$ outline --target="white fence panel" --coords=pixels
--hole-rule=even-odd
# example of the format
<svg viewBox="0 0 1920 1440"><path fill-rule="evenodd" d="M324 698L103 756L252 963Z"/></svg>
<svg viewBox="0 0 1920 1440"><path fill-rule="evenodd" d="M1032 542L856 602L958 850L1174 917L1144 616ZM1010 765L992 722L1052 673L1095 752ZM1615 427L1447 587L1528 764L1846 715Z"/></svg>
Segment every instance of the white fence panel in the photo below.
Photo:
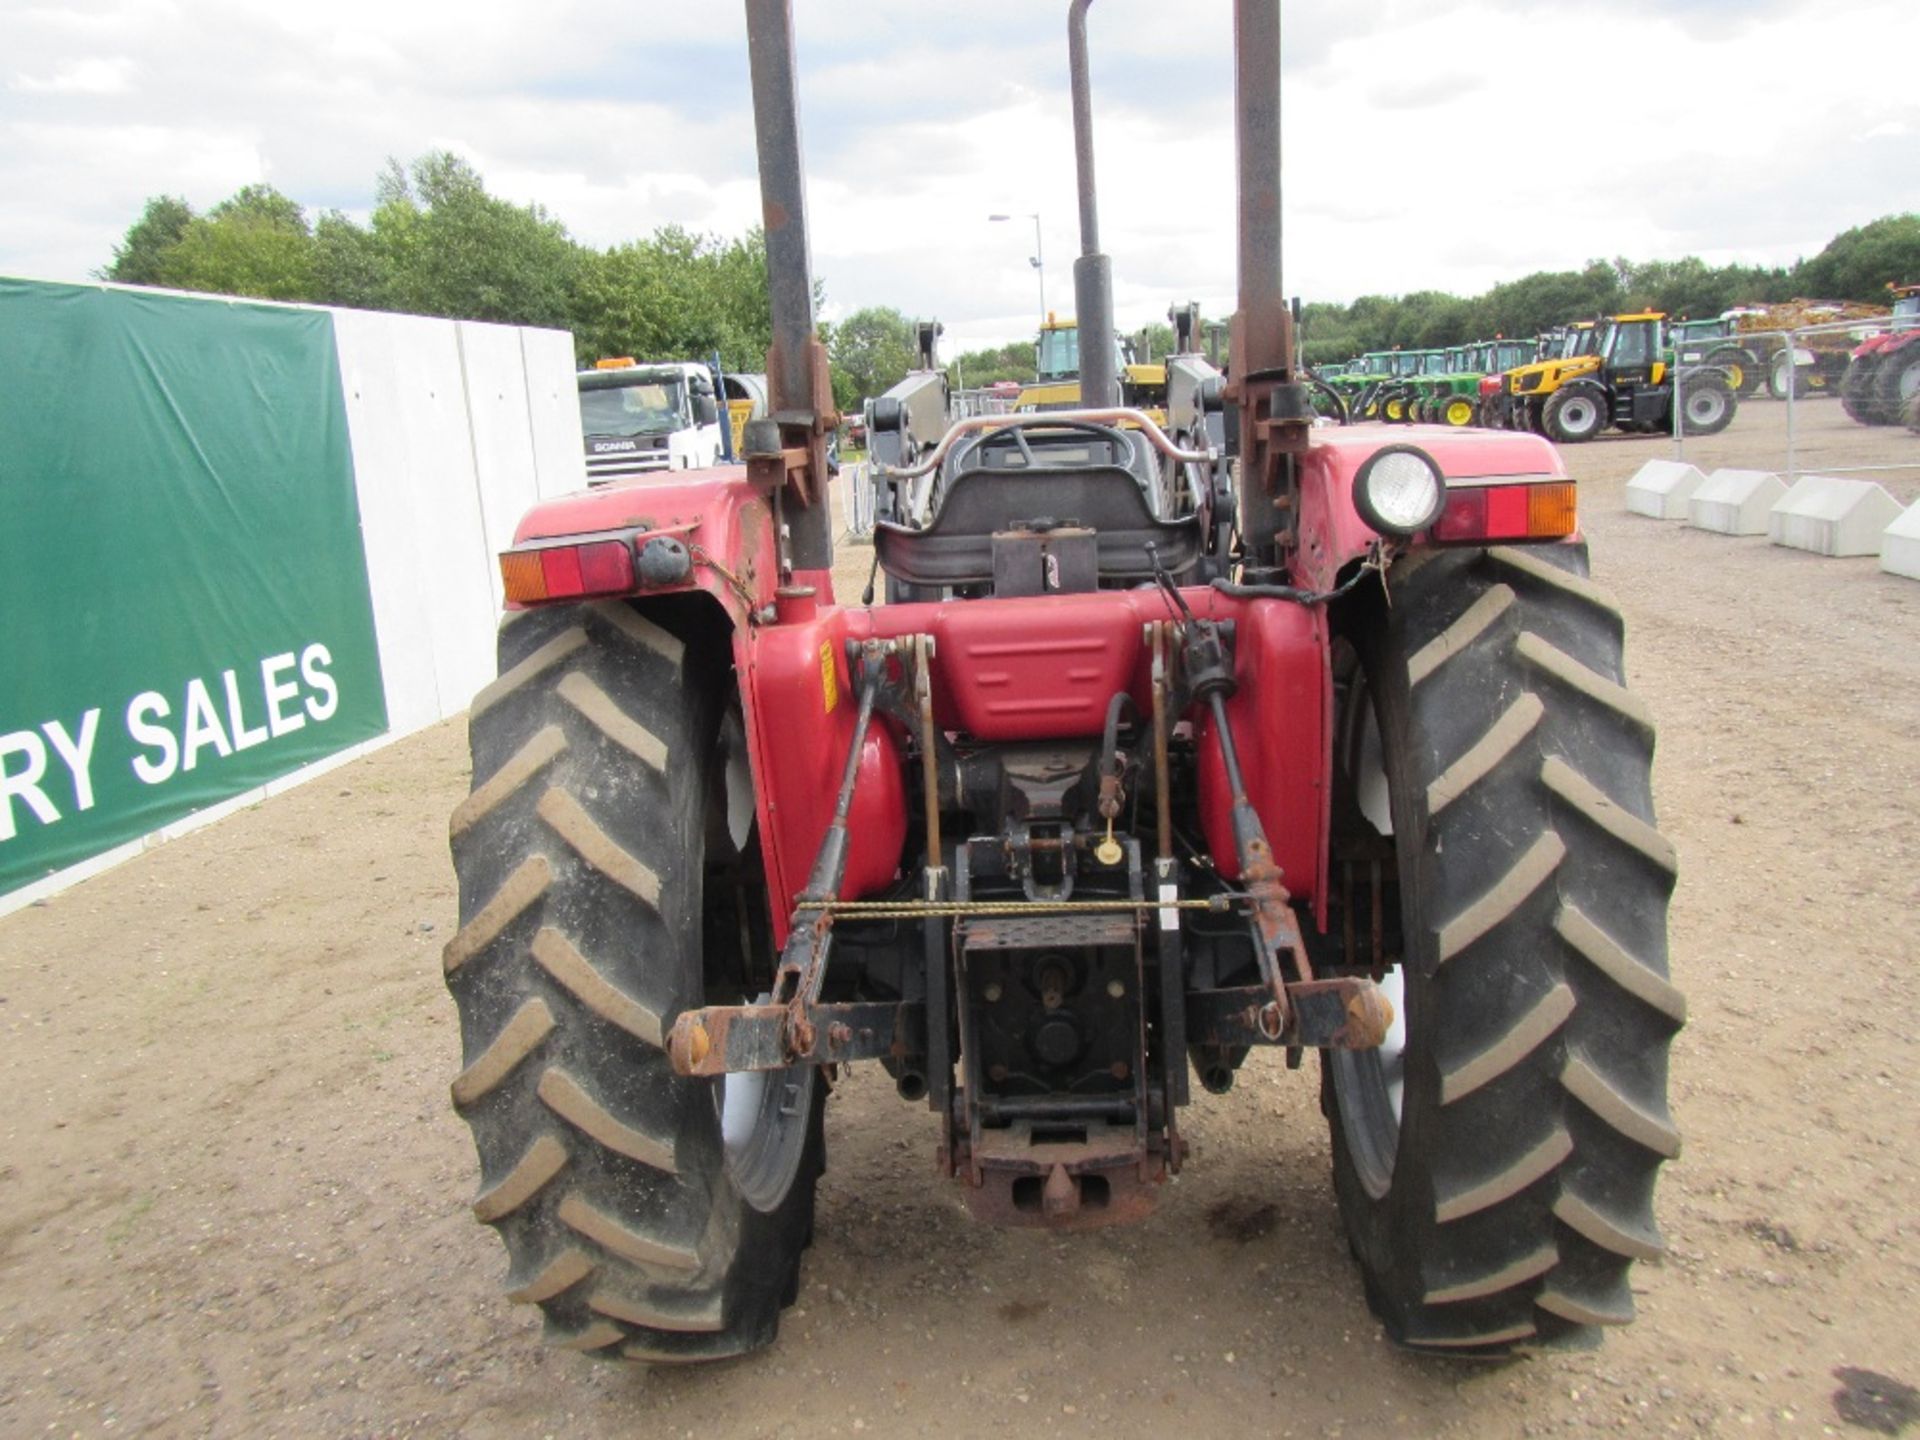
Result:
<svg viewBox="0 0 1920 1440"><path fill-rule="evenodd" d="M472 434L455 325L442 319L337 310L335 324L391 733L398 737L461 709L493 672L493 636L498 614L479 503Z"/></svg>
<svg viewBox="0 0 1920 1440"><path fill-rule="evenodd" d="M545 498L584 490L587 484L572 335L565 331L522 328L520 334L523 351L538 497Z"/></svg>
<svg viewBox="0 0 1920 1440"><path fill-rule="evenodd" d="M494 556L509 545L518 519L537 498L536 465L522 338L516 327L460 321L457 328L463 370L489 583L496 613L503 605L504 595Z"/></svg>

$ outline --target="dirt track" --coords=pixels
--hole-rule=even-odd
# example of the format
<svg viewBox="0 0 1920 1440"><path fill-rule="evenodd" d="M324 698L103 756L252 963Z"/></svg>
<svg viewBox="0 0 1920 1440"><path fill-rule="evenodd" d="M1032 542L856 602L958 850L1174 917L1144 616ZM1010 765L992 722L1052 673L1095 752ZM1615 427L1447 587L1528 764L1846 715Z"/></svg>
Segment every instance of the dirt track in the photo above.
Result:
<svg viewBox="0 0 1920 1440"><path fill-rule="evenodd" d="M1920 1141L1913 988L1920 951L1920 585L1879 574L1872 560L1825 560L1626 516L1622 482L1669 442L1614 439L1571 450L1599 576L1626 605L1632 680L1660 717L1657 800L1683 864L1673 915L1674 971L1693 1008L1675 1052L1673 1102L1688 1147L1659 1194L1669 1259L1636 1269L1640 1321L1595 1352L1468 1367L1391 1351L1365 1308L1339 1229L1312 1075L1256 1060L1232 1095L1187 1112L1197 1156L1144 1227L1066 1239L975 1228L932 1169L926 1111L900 1104L878 1071L856 1073L832 1102L818 1236L778 1347L754 1360L686 1373L620 1369L539 1347L537 1317L499 1299L500 1245L468 1215L474 1155L446 1100L458 1039L437 956L455 916L444 819L466 789L463 722L446 723L0 922L0 1434L735 1436L1228 1433L1249 1434L1819 1433L1835 1428L1833 1367L1854 1364L1920 1383ZM1920 436L1852 427L1829 401L1802 406L1802 437L1828 461L1920 459ZM1726 436L1689 447L1699 463L1778 464L1782 407L1760 402ZM1904 501L1920 495L1920 471L1887 482Z"/></svg>

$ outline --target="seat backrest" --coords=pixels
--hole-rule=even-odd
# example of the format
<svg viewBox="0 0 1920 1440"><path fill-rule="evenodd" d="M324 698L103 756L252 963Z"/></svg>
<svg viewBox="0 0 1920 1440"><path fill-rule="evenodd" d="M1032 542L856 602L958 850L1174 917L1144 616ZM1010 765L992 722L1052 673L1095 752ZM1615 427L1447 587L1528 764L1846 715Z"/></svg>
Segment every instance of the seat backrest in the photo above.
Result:
<svg viewBox="0 0 1920 1440"><path fill-rule="evenodd" d="M1197 515L1162 521L1153 515L1139 475L1123 465L1098 464L1086 466L1029 465L962 469L944 479L930 524L919 530L885 521L876 526L874 538L880 564L895 578L911 585L946 587L988 585L994 580L994 537L1020 533L1043 534L1060 528L1093 531L1100 582L1126 584L1153 580L1154 560L1175 575L1189 568L1201 554L1202 537Z"/></svg>

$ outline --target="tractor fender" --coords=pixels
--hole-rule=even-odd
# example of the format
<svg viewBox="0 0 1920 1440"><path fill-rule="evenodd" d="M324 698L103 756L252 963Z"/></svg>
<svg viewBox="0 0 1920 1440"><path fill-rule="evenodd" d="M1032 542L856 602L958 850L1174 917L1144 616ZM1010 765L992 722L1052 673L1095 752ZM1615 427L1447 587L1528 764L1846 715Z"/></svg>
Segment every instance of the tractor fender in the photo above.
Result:
<svg viewBox="0 0 1920 1440"><path fill-rule="evenodd" d="M792 587L780 594L772 512L766 497L736 465L689 472L675 482L618 484L540 502L521 520L514 543L614 532L658 535L684 545L693 562L681 580L644 585L630 599L636 610L684 608L687 594L703 596L713 607L713 625L700 631L732 647L776 945L785 942L794 898L803 888L829 822L855 725L856 694L845 650L848 614L834 605L830 572L794 572ZM873 894L892 881L905 840L904 755L897 735L877 716L863 746L849 827L850 845L841 898Z"/></svg>
<svg viewBox="0 0 1920 1440"><path fill-rule="evenodd" d="M1294 583L1312 589L1331 590L1351 565L1364 557L1381 537L1360 516L1353 498L1353 485L1362 465L1377 451L1391 444L1413 443L1432 457L1447 480L1475 480L1505 477L1565 477L1566 471L1555 447L1542 436L1517 431L1423 428L1407 438L1383 439L1378 431L1354 430L1321 432L1299 460L1299 542L1294 559Z"/></svg>

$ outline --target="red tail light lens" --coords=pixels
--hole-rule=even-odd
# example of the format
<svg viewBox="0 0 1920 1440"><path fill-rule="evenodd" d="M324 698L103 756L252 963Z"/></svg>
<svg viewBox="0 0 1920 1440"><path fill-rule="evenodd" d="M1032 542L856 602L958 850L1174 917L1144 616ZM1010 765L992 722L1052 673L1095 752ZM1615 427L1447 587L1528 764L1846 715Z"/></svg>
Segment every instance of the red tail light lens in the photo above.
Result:
<svg viewBox="0 0 1920 1440"><path fill-rule="evenodd" d="M602 540L573 545L560 545L504 552L499 559L506 599L512 603L525 604L628 592L635 587L633 550L626 540Z"/></svg>
<svg viewBox="0 0 1920 1440"><path fill-rule="evenodd" d="M1438 543L1481 543L1490 541L1562 539L1574 533L1577 523L1576 486L1570 481L1505 485L1449 486L1444 509L1428 534Z"/></svg>

